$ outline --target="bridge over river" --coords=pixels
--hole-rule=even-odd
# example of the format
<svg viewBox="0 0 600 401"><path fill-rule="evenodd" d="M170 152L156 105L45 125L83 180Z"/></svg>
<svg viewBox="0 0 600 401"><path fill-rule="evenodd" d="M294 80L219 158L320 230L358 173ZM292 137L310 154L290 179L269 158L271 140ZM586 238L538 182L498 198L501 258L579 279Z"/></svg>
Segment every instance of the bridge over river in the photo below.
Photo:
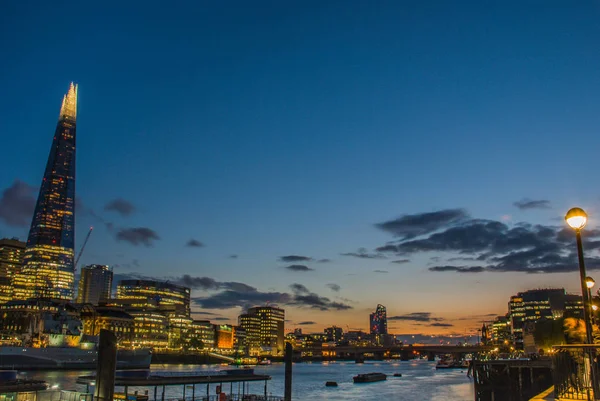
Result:
<svg viewBox="0 0 600 401"><path fill-rule="evenodd" d="M436 356L450 354L460 357L466 354L471 354L481 352L491 351L494 347L482 345L454 345L414 344L416 345L388 346L368 346L364 347L352 346L318 346L302 348L300 351L302 357L334 358L357 358L372 355L377 358L394 357L398 357L404 360L413 359L417 356L427 355L428 359L433 360Z"/></svg>

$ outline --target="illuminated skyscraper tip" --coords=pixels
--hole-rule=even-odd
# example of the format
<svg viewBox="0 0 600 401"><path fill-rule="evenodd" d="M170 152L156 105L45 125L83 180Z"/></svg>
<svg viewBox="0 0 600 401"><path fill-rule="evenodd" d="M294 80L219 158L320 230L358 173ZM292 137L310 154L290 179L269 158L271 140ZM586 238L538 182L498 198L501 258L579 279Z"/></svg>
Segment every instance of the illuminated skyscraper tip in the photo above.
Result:
<svg viewBox="0 0 600 401"><path fill-rule="evenodd" d="M67 118L75 121L77 113L77 92L78 86L71 81L70 87L67 94L64 95L59 117L59 119Z"/></svg>
<svg viewBox="0 0 600 401"><path fill-rule="evenodd" d="M13 280L13 299L44 298L72 300L74 290L74 265L75 185L76 123L77 105L77 86L72 82L62 102L59 119L54 132L53 139L45 171L43 176L23 258L23 267Z"/></svg>

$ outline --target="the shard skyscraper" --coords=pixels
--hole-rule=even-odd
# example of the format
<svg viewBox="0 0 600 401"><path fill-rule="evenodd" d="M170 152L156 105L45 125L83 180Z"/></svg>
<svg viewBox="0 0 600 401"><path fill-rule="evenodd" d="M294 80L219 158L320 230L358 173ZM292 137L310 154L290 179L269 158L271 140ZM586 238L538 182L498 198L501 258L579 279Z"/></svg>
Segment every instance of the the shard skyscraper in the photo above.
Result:
<svg viewBox="0 0 600 401"><path fill-rule="evenodd" d="M25 249L23 266L20 273L16 275L13 285L14 289L13 299L43 298L71 300L74 294L74 243L75 213L75 168L77 97L77 85L71 83L68 93L64 96L57 125L40 189Z"/></svg>

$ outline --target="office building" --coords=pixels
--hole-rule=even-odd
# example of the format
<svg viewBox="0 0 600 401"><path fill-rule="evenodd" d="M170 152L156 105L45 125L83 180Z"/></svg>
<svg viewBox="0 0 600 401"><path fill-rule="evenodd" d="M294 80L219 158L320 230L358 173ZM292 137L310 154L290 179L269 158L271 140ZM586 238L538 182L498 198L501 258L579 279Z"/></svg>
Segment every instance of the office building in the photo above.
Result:
<svg viewBox="0 0 600 401"><path fill-rule="evenodd" d="M378 304L375 312L370 314L370 333L376 335L388 334L387 329L387 318L386 309L384 305Z"/></svg>
<svg viewBox="0 0 600 401"><path fill-rule="evenodd" d="M151 304L156 304L159 310L169 311L173 313L180 313L189 317L190 313L190 289L185 287L170 283L150 280L122 280L118 283L117 290L117 302L126 300L131 301L140 306Z"/></svg>
<svg viewBox="0 0 600 401"><path fill-rule="evenodd" d="M503 344L507 342L512 343L511 330L511 326L509 316L499 316L492 322L490 331L492 344L498 345Z"/></svg>
<svg viewBox="0 0 600 401"><path fill-rule="evenodd" d="M257 307L249 308L247 313L239 316L239 324L246 332L246 341L251 355L263 354L276 355L282 355L284 351L284 326L285 314L284 310L276 307L268 306Z"/></svg>
<svg viewBox="0 0 600 401"><path fill-rule="evenodd" d="M213 324L207 320L193 320L189 326L188 337L188 348L191 350L209 349L213 348L215 341L215 332Z"/></svg>
<svg viewBox="0 0 600 401"><path fill-rule="evenodd" d="M25 248L25 242L20 241L16 238L9 239L5 238L0 240L0 277L5 277L11 280L20 270L23 263L23 256Z"/></svg>
<svg viewBox="0 0 600 401"><path fill-rule="evenodd" d="M67 300L72 300L74 292L75 189L76 116L77 112L77 86L72 83L66 95L64 96L45 171L42 179L23 258L24 262L22 269L13 280L14 299L41 298Z"/></svg>
<svg viewBox="0 0 600 401"><path fill-rule="evenodd" d="M97 306L100 302L107 302L111 297L111 292L113 276L112 270L107 265L90 265L82 268L79 282L77 298L77 303L89 303Z"/></svg>
<svg viewBox="0 0 600 401"><path fill-rule="evenodd" d="M516 349L524 349L524 332L527 327L530 332L536 321L543 318L548 319L557 319L562 317L575 316L579 316L583 313L581 300L581 296L566 294L565 289L536 289L518 293L519 294L511 297L509 303L509 314L512 339Z"/></svg>

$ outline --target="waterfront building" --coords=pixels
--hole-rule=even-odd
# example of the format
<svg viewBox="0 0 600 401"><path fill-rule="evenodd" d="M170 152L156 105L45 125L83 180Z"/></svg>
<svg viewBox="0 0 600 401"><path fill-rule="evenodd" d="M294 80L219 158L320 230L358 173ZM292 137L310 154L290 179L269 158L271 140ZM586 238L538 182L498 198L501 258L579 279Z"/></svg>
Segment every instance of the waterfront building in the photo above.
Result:
<svg viewBox="0 0 600 401"><path fill-rule="evenodd" d="M193 320L190 325L188 333L188 348L193 350L196 349L208 349L212 348L215 341L215 332L214 327L210 321L206 320Z"/></svg>
<svg viewBox="0 0 600 401"><path fill-rule="evenodd" d="M77 303L89 303L97 306L99 303L108 301L111 297L111 292L113 276L112 270L107 265L90 265L82 268L79 283L77 298Z"/></svg>
<svg viewBox="0 0 600 401"><path fill-rule="evenodd" d="M491 340L492 344L496 345L505 344L506 341L512 343L511 336L511 329L510 320L508 316L499 316L491 323Z"/></svg>
<svg viewBox="0 0 600 401"><path fill-rule="evenodd" d="M168 322L168 340L169 348L176 349L182 349L187 346L189 332L192 321L192 319L184 314L180 313L171 313L167 314Z"/></svg>
<svg viewBox="0 0 600 401"><path fill-rule="evenodd" d="M247 313L239 316L239 325L246 330L246 337L250 355L264 354L275 355L282 355L284 351L284 327L285 313L283 309L271 306L261 306L257 307L249 308Z"/></svg>
<svg viewBox="0 0 600 401"><path fill-rule="evenodd" d="M81 320L83 324L83 330L84 334L92 336L99 336L101 329L105 329L113 332L116 336L119 343L132 342L134 334L134 317L127 313L123 308L111 306L96 306L88 304L83 306L80 312Z"/></svg>
<svg viewBox="0 0 600 401"><path fill-rule="evenodd" d="M233 349L234 345L234 330L233 326L229 325L214 325L215 337L215 348L222 350L229 350Z"/></svg>
<svg viewBox="0 0 600 401"><path fill-rule="evenodd" d="M153 349L164 349L168 348L169 342L169 334L166 329L168 324L168 318L163 314L154 308L142 308L138 309L127 309L126 312L134 318L134 333L131 345L138 347L145 347Z"/></svg>
<svg viewBox="0 0 600 401"><path fill-rule="evenodd" d="M143 306L154 304L160 309L182 313L189 318L190 312L190 289L186 287L180 286L172 283L150 280L122 280L118 283L117 290L117 301L128 300L135 301L136 305Z"/></svg>
<svg viewBox="0 0 600 401"><path fill-rule="evenodd" d="M341 341L343 336L343 332L342 328L334 326L325 329L324 332L326 336L326 341L332 341L337 343Z"/></svg>
<svg viewBox="0 0 600 401"><path fill-rule="evenodd" d="M0 305L0 333L17 337L24 346L62 346L66 345L75 346L79 344L82 324L79 318L79 311L70 304L59 300L27 299L29 300L14 300Z"/></svg>
<svg viewBox="0 0 600 401"><path fill-rule="evenodd" d="M519 294L511 297L509 303L509 313L511 333L515 348L522 350L524 347L524 330L526 326L530 328L535 322L543 318L551 320L569 316L581 316L583 312L582 308L582 304L577 301L582 299L576 295L566 294L565 289L536 289L518 293ZM529 333L533 330L528 329Z"/></svg>
<svg viewBox="0 0 600 401"><path fill-rule="evenodd" d="M77 86L71 83L68 93L64 96L45 171L42 179L23 258L24 262L22 269L15 277L13 283L15 299L42 298L72 300L74 293L75 179L76 124L77 106Z"/></svg>
<svg viewBox="0 0 600 401"><path fill-rule="evenodd" d="M234 326L234 349L244 354L247 354L246 337L246 333L245 329L238 325L239 326Z"/></svg>
<svg viewBox="0 0 600 401"><path fill-rule="evenodd" d="M370 314L370 334L377 335L388 334L387 329L387 318L386 309L384 305L378 304L376 308L375 312Z"/></svg>

